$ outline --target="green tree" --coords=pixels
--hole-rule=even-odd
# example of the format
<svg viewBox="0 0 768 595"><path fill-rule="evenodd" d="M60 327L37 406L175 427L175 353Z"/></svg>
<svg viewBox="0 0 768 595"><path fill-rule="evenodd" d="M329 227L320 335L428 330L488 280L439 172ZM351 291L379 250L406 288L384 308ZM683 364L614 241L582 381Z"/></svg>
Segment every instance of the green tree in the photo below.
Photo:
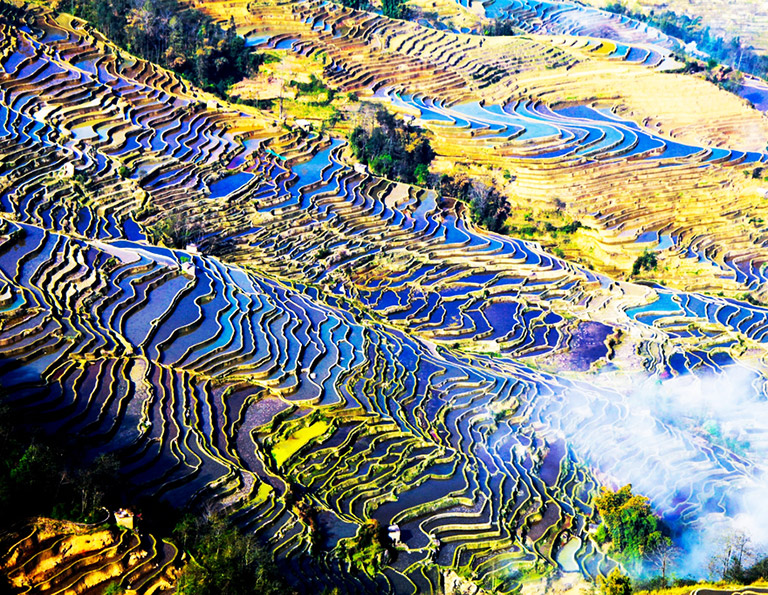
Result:
<svg viewBox="0 0 768 595"><path fill-rule="evenodd" d="M370 167L374 174L396 179L406 183L425 186L429 179L429 165L436 156L428 138L423 130L396 118L384 109L378 108L372 116L377 125L367 128L359 126L355 127L349 137L350 146L356 158Z"/></svg>
<svg viewBox="0 0 768 595"><path fill-rule="evenodd" d="M391 156L392 155L385 154L379 155L373 158L370 163L370 167L374 174L386 177L389 177L392 169L392 164L393 160Z"/></svg>
<svg viewBox="0 0 768 595"><path fill-rule="evenodd" d="M604 522L605 528L615 550L631 560L639 560L659 546L665 539L659 519L654 515L647 498L632 494L631 485L627 485L615 492L604 487L601 494L595 501L595 506Z"/></svg>
<svg viewBox="0 0 768 595"><path fill-rule="evenodd" d="M382 14L387 17L395 19L406 19L408 16L408 9L403 0L382 0Z"/></svg>
<svg viewBox="0 0 768 595"><path fill-rule="evenodd" d="M602 595L631 595L632 591L632 587L630 577L624 574L616 567L607 577L599 577L600 591Z"/></svg>
<svg viewBox="0 0 768 595"><path fill-rule="evenodd" d="M490 231L500 233L504 231L506 222L509 215L510 209L509 205L505 197L494 188L486 188L485 190L476 192L470 204L470 212L474 222L483 226Z"/></svg>
<svg viewBox="0 0 768 595"><path fill-rule="evenodd" d="M182 522L183 528L178 527L176 533L183 532L183 541L189 545L193 558L182 570L177 585L177 593L187 595L218 595L224 593L231 595L250 595L254 593L261 595L283 595L288 592L287 586L279 574L276 566L269 553L259 547L254 535L245 535L223 518L215 517L208 522L193 527L188 523Z"/></svg>
<svg viewBox="0 0 768 595"><path fill-rule="evenodd" d="M656 254L647 250L633 262L632 276L637 276L643 269L648 271L656 269L657 265L657 259Z"/></svg>
<svg viewBox="0 0 768 595"><path fill-rule="evenodd" d="M414 174L416 179L416 183L421 186L425 186L427 184L429 173L429 165L422 163L417 165L414 171Z"/></svg>
<svg viewBox="0 0 768 595"><path fill-rule="evenodd" d="M117 582L113 582L103 591L103 595L122 595L126 592L124 588Z"/></svg>

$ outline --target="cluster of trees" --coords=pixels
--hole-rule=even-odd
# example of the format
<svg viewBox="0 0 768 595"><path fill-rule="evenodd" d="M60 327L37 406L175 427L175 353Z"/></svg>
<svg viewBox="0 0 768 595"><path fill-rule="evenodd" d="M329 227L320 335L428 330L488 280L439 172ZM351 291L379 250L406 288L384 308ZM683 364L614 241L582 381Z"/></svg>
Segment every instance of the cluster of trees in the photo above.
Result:
<svg viewBox="0 0 768 595"><path fill-rule="evenodd" d="M171 69L206 90L225 96L229 86L254 73L263 60L262 56L246 47L244 39L236 34L234 19L230 20L228 28L222 27L205 14L173 0L62 0L58 7L88 21L118 45L143 58Z"/></svg>
<svg viewBox="0 0 768 595"><path fill-rule="evenodd" d="M686 43L695 42L699 50L709 55L718 62L725 64L742 71L764 78L768 75L768 55L761 55L742 45L738 37L728 40L712 34L709 27L703 27L701 23L701 17L692 18L686 15L679 15L670 10L658 11L651 10L648 14L631 10L622 2L612 2L606 7L607 11L625 15L637 20L651 24L666 34L680 39Z"/></svg>
<svg viewBox="0 0 768 595"><path fill-rule="evenodd" d="M406 4L405 0L381 0L382 8L382 14L387 17L397 19L409 19L410 12ZM341 4L347 7L360 10L364 10L370 7L368 0L339 0Z"/></svg>
<svg viewBox="0 0 768 595"><path fill-rule="evenodd" d="M507 232L516 236L528 237L543 232L548 233L555 237L562 235L568 236L573 234L584 226L580 221L575 220L560 226L555 225L549 221L539 222L534 221L533 214L529 212L524 216L525 224L518 226L517 225L508 227Z"/></svg>
<svg viewBox="0 0 768 595"><path fill-rule="evenodd" d="M355 156L359 161L368 165L374 174L408 183L424 185L428 182L429 166L435 155L430 143L423 130L399 119L384 109L379 107L374 114L374 125L369 128L358 126L353 130L349 138L351 148Z"/></svg>
<svg viewBox="0 0 768 595"><path fill-rule="evenodd" d="M598 581L602 595L631 595L632 591L632 583L630 577L624 574L616 567L607 577L599 576Z"/></svg>
<svg viewBox="0 0 768 595"><path fill-rule="evenodd" d="M442 196L453 198L468 205L472 220L477 224L491 231L501 233L506 232L506 221L510 212L510 206L505 196L495 188L471 181L466 175L431 175L428 168L436 154L423 130L399 119L382 108L378 108L372 118L374 125L368 128L360 126L355 127L349 137L350 146L356 158L369 167L374 174L409 183L433 188Z"/></svg>
<svg viewBox="0 0 768 595"><path fill-rule="evenodd" d="M717 552L710 558L709 571L712 576L732 583L748 585L760 579L768 578L768 556L758 554L748 533L741 531L735 531L722 535L719 539Z"/></svg>
<svg viewBox="0 0 768 595"><path fill-rule="evenodd" d="M673 544L663 523L653 513L647 499L632 493L630 484L616 491L605 489L595 501L595 506L603 521L595 534L595 538L600 544L610 542L619 559L627 565L639 569L641 576L650 569L655 570L655 574L637 580L634 585L629 576L616 569L607 576L598 579L602 595L627 595L637 590L645 591L696 585L696 581L691 578L670 577L670 571L679 558L680 552ZM709 570L713 578L734 584L747 585L768 577L768 557L758 555L754 550L750 536L740 530L723 535L716 545L716 550L710 559Z"/></svg>
<svg viewBox="0 0 768 595"><path fill-rule="evenodd" d="M456 175L450 175L445 173L440 175L430 176L429 185L434 189L442 196L449 197L465 203L469 203L475 191L475 185L466 174L460 173Z"/></svg>
<svg viewBox="0 0 768 595"><path fill-rule="evenodd" d="M310 105L318 105L325 106L330 104L333 100L337 91L329 87L321 80L312 74L309 82L291 81L290 86L297 89L299 93L310 96L314 96L325 95L324 99L310 102Z"/></svg>
<svg viewBox="0 0 768 595"><path fill-rule="evenodd" d="M249 595L255 593L262 595L283 595L292 592L282 577L270 553L261 547L253 535L245 535L224 518L215 515L207 519L188 514L179 522L173 533L175 539L182 549L190 553L191 557L180 573L176 592L183 595Z"/></svg>
<svg viewBox="0 0 768 595"><path fill-rule="evenodd" d="M667 573L676 551L663 523L653 512L647 498L632 493L632 485L627 485L614 492L604 487L595 501L595 507L603 521L594 536L599 544L610 542L612 549L625 564L641 568L648 563L654 566L661 572L657 587L662 583L667 584ZM629 595L634 591L630 577L616 568L607 577L599 577L598 582L602 595Z"/></svg>
<svg viewBox="0 0 768 595"><path fill-rule="evenodd" d="M490 231L503 234L506 230L506 221L510 212L510 207L505 196L493 187L488 187L484 189L475 191L470 203L470 212L473 222L484 227Z"/></svg>
<svg viewBox="0 0 768 595"><path fill-rule="evenodd" d="M78 451L53 438L28 432L24 429L8 406L0 404L0 451L4 455L0 465L0 528L32 515L45 515L50 517L85 522L92 522L104 516L103 507L113 502L119 494L118 463L114 457L107 455L101 456L93 461L87 461L75 455Z"/></svg>
<svg viewBox="0 0 768 595"><path fill-rule="evenodd" d="M395 19L407 19L409 15L409 11L404 0L382 0L382 14L387 17Z"/></svg>
<svg viewBox="0 0 768 595"><path fill-rule="evenodd" d="M236 246L234 241L223 233L205 235L200 224L178 214L171 214L158 220L146 228L149 237L154 244L164 244L169 247L181 249L192 243L197 244L199 249L207 255L220 257L233 251ZM151 210L149 213L144 212L136 219L140 220L155 214Z"/></svg>
<svg viewBox="0 0 768 595"><path fill-rule="evenodd" d="M734 531L723 534L714 540L715 551L709 560L709 571L710 579L733 585L750 585L758 581L765 580L768 576L768 556L758 554L753 545L751 537L743 531ZM598 578L601 595L628 595L634 592L646 592L695 586L701 583L690 577L670 577L668 571L674 562L678 561L679 551L666 540L662 540L663 548L656 547L647 555L661 573L654 575L647 575L632 579L617 568L607 576Z"/></svg>
<svg viewBox="0 0 768 595"><path fill-rule="evenodd" d="M436 176L430 175L426 184L436 190L440 196L452 198L461 202L468 206L471 219L476 224L496 233L505 233L511 231L506 225L511 209L506 197L495 187L486 185L476 180L472 181L463 172L453 176L446 174Z"/></svg>
<svg viewBox="0 0 768 595"><path fill-rule="evenodd" d="M471 180L465 173L459 173L455 175L444 174L438 175L430 175L428 179L428 186L434 189L441 197L449 197L468 205L471 220L476 224L496 233L514 233L522 230L507 227L506 222L510 214L511 208L506 196L493 186L489 186L477 180Z"/></svg>
<svg viewBox="0 0 768 595"><path fill-rule="evenodd" d="M517 34L518 30L514 25L512 20L506 18L500 19L497 18L492 20L490 24L484 29L484 35L489 36L512 36Z"/></svg>
<svg viewBox="0 0 768 595"><path fill-rule="evenodd" d="M595 506L603 522L594 535L599 544L611 541L613 550L625 560L630 562L641 561L667 546L671 545L671 539L665 535L666 529L660 519L654 515L647 498L632 493L631 485L627 485L616 491L604 488L595 501Z"/></svg>
<svg viewBox="0 0 768 595"><path fill-rule="evenodd" d="M24 9L4 0L0 0L0 22L9 22L15 25L26 22L27 14Z"/></svg>
<svg viewBox="0 0 768 595"><path fill-rule="evenodd" d="M637 276L643 270L649 271L657 269L657 258L655 253L647 250L633 262L632 276Z"/></svg>

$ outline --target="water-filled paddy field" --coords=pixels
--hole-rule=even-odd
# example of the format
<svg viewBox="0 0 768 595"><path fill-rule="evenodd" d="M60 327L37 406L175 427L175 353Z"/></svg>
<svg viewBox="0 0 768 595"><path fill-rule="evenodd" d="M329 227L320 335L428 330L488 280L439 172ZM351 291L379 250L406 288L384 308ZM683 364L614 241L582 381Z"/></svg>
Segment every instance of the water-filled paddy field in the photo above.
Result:
<svg viewBox="0 0 768 595"><path fill-rule="evenodd" d="M66 28L45 14L27 33L4 22L1 32L9 44L0 64L7 77L0 80L0 151L4 156L0 195L0 382L13 405L44 429L78 436L89 449L117 453L126 482L135 492L182 505L217 504L320 586L319 567L342 587L372 592L428 592L440 582L436 568L468 566L507 593L520 586L519 567L536 562L594 577L616 566L590 539L591 499L602 484L632 483L674 527L691 531L744 514L761 489L766 457L765 385L756 357L768 339L768 309L734 299L618 281L549 253L536 242L484 232L433 192L380 179L348 166L342 139L271 128L250 112L228 105L208 106L184 80L141 61L118 62L83 29ZM498 104L448 103L382 87L378 97L434 126L461 129L484 141L512 143L511 159L616 162L643 160L674 168L684 162L707 168L717 159L734 166L765 161L762 153L723 153L673 141L591 104L554 109L537 100ZM368 518L400 525L404 546L380 576L349 575L331 548ZM284 501L288 490L307 494L319 508L324 548L312 555L310 529ZM193 246L165 247L152 240L161 216L198 230ZM762 264L730 258L730 273L747 287L765 283ZM679 237L653 230L636 239L666 251L678 246ZM78 93L78 106L65 100Z"/></svg>

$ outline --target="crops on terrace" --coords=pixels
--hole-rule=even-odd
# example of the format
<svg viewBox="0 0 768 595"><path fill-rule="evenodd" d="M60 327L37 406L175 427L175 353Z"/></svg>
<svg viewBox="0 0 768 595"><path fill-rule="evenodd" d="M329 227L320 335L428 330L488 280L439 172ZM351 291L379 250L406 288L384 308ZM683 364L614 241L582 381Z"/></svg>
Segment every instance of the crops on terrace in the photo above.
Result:
<svg viewBox="0 0 768 595"><path fill-rule="evenodd" d="M759 304L765 282L766 240L757 170L764 167L763 117L716 87L707 91L731 110L717 119L682 123L678 139L666 134L677 121L674 111L659 116L659 126L598 102L586 80L599 68L652 85L707 85L660 71L672 58L637 31L620 44L559 31L493 38L437 29L312 0L305 2L203 2L202 9L243 36L246 48L322 57L323 88L359 96L416 121L402 125L401 158L423 152L422 170L374 166L384 149L355 167L345 140L327 132L199 89L181 75L129 54L79 19L35 6L22 12L0 4L0 382L5 402L43 430L74 437L88 454L113 453L131 494L191 509L220 511L302 577L304 590L416 593L441 591L447 568L499 592L516 592L525 581L559 570L595 581L621 562L595 539L595 497L606 482L632 483L675 531L696 533L749 507L763 487L767 433L762 366L768 340L768 311ZM475 172L503 164L509 185L484 196L568 212L575 220L557 229L595 248L581 264L556 255L535 241L485 231L493 217L470 217L466 205L423 185L431 168L448 162ZM177 547L130 533L110 532L88 543L60 576L40 571L37 584L61 591L77 576L90 576L89 556L112 563L99 588L118 575L144 593L161 592ZM616 278L654 274L671 263L688 269L680 285L723 292L683 291ZM34 547L59 557L61 536L41 538L31 528L12 567L37 568ZM735 138L741 148L714 146L733 127L754 123L756 132ZM548 100L572 83L580 101ZM529 4L514 5L516 19L534 22ZM616 102L634 101L622 90Z"/></svg>

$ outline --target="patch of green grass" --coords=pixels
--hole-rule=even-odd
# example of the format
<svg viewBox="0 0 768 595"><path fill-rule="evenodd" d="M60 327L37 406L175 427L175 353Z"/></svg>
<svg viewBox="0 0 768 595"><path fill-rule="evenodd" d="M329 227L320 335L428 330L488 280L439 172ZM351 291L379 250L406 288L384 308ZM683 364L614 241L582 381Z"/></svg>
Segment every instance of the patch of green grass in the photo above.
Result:
<svg viewBox="0 0 768 595"><path fill-rule="evenodd" d="M319 421L295 431L290 437L274 445L272 449L272 454L278 469L303 447L311 441L324 433L329 428L329 423L325 421Z"/></svg>

